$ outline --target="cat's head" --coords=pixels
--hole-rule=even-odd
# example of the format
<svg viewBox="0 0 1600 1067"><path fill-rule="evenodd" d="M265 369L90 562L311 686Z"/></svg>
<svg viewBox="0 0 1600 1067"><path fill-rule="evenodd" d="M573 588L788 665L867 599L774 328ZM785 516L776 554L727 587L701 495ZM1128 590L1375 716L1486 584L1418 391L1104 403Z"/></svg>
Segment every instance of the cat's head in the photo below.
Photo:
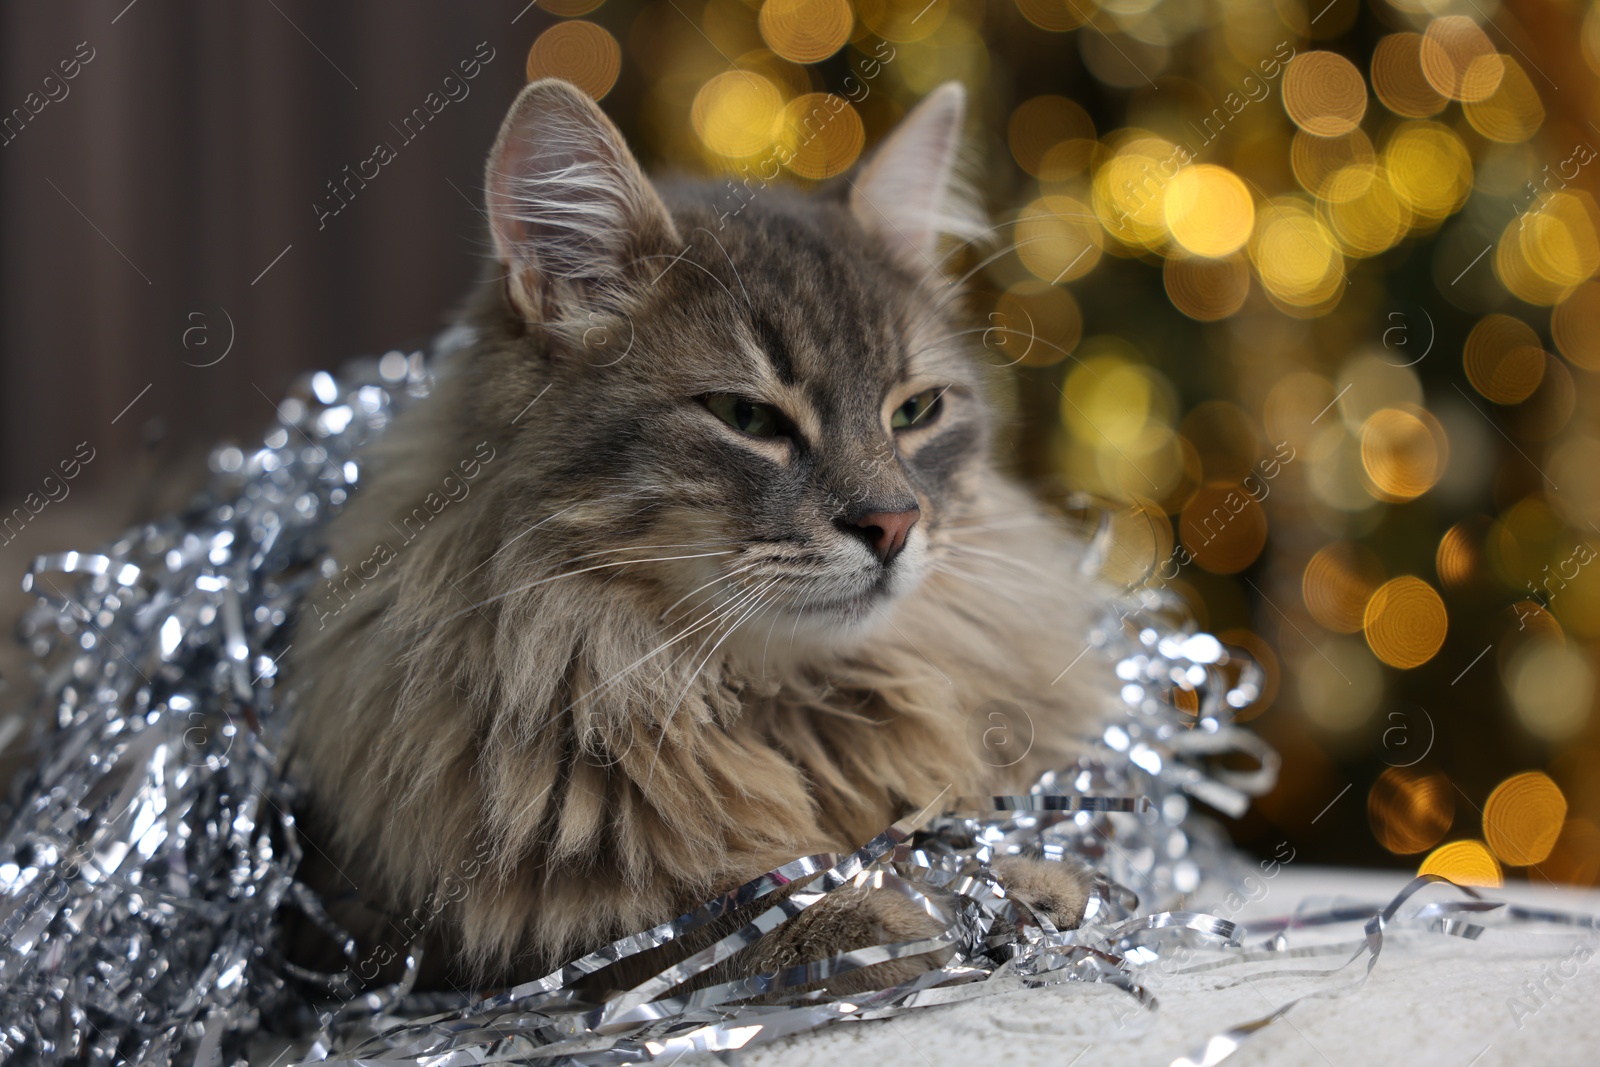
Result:
<svg viewBox="0 0 1600 1067"><path fill-rule="evenodd" d="M981 372L971 357L977 332L962 320L957 289L940 271L940 236L976 228L951 182L965 102L958 85L943 86L915 108L863 167L806 197L764 181L778 166L758 166L735 181L656 186L644 176L616 129L591 100L564 82L540 81L525 88L511 109L487 163L487 210L498 269L473 389L480 418L504 421L528 507L506 527L542 565L645 586L664 616L723 630L834 635L857 633L928 576L948 530L968 515L986 469L987 416Z"/></svg>

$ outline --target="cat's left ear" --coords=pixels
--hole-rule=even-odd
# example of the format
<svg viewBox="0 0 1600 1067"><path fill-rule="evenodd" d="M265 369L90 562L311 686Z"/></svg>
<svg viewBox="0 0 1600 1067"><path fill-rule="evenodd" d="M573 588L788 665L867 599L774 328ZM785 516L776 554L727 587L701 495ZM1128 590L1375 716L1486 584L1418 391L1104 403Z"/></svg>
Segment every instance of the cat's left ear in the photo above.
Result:
<svg viewBox="0 0 1600 1067"><path fill-rule="evenodd" d="M676 248L679 240L668 212L612 122L586 94L567 82L546 78L528 85L519 95L505 118L486 167L487 209L497 256L507 272L509 299L528 321L541 322L571 315L578 306L593 306L626 289L640 272L638 257Z"/></svg>
<svg viewBox="0 0 1600 1067"><path fill-rule="evenodd" d="M957 180L956 171L966 99L962 85L949 81L928 95L893 130L851 184L850 207L860 225L890 247L892 253L914 271L936 270L936 251L941 235L978 236L987 228L970 192Z"/></svg>

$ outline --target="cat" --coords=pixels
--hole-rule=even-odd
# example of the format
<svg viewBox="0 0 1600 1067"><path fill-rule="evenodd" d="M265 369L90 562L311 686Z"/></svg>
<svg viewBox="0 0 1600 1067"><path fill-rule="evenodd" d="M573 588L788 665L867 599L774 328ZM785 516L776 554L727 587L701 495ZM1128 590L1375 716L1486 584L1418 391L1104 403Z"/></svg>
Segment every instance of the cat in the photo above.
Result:
<svg viewBox="0 0 1600 1067"><path fill-rule="evenodd" d="M399 917L438 910L425 935L441 980L482 985L528 980L615 939L671 918L802 854L851 850L935 798L1015 792L1077 757L1116 697L1076 664L1104 595L1082 572L1083 543L992 464L992 376L938 256L941 238L982 228L955 174L966 97L955 83L937 89L911 111L862 167L809 193L764 186L730 214L723 184L647 180L611 120L576 87L545 79L526 86L510 109L487 162L485 211L495 261L460 318L470 340L440 363L435 391L396 421L370 455L360 491L327 532L332 559L378 561L301 616L286 661L294 699L288 766L306 794L307 869L322 872L338 919L359 936L395 938ZM894 893L854 889L833 893L731 964L767 970L940 929L926 913ZM1013 895L1066 929L1081 919L1092 875L1074 864L1011 856L995 866ZM936 953L879 964L833 982L836 989L884 986L939 963ZM996 759L990 729L1017 729L1006 755ZM995 700L1012 701L1016 723L989 723Z"/></svg>

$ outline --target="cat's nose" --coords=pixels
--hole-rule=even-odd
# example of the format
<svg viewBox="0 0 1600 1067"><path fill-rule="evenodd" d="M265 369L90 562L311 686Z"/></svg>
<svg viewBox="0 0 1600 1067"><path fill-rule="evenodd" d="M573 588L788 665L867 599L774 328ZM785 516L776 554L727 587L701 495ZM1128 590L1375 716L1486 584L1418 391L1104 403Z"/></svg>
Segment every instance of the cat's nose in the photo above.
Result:
<svg viewBox="0 0 1600 1067"><path fill-rule="evenodd" d="M912 528L920 518L920 509L914 505L907 510L866 513L854 521L853 525L887 567L901 551Z"/></svg>

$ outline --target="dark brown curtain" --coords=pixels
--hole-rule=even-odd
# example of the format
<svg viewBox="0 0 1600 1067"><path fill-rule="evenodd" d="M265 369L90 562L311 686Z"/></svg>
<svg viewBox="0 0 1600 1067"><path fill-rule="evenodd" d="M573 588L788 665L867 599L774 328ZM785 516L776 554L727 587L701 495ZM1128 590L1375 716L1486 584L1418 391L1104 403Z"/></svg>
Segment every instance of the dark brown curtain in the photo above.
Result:
<svg viewBox="0 0 1600 1067"><path fill-rule="evenodd" d="M7 509L86 440L97 453L79 486L126 479L146 437L164 436L166 452L196 449L223 437L254 440L295 373L422 340L439 326L482 262L481 165L500 117L521 83L528 44L552 19L526 0L422 3L385 0L106 0L10 3L0 6L0 114L6 117L0 161L0 486ZM381 141L396 155L320 227L314 203L333 204L327 184L364 165ZM424 125L402 122L478 51L484 41L494 57ZM60 64L90 55L67 81Z"/></svg>

